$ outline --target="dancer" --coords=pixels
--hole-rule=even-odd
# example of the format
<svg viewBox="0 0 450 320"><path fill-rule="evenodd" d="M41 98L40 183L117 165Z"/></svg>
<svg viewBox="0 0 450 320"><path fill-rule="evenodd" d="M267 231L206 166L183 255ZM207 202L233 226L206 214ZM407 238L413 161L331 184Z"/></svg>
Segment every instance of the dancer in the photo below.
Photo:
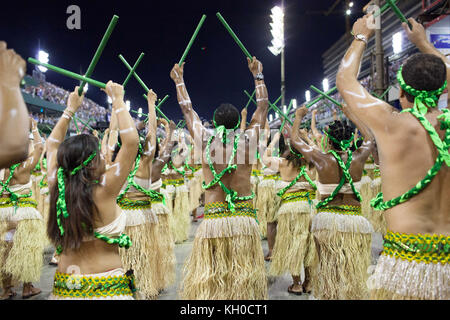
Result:
<svg viewBox="0 0 450 320"><path fill-rule="evenodd" d="M39 161L43 148L41 138L38 131L36 121L30 117L29 127L33 135L33 143L30 147L30 153L28 159L21 163L15 164L8 169L2 169L0 200L0 240L0 277L2 281L3 291L2 299L12 298L15 294L12 289L14 287L13 283L17 281L23 282L23 289L22 298L25 299L41 293L40 289L33 287L32 282L40 281L41 270L43 263L43 254L45 238L45 228L42 216L37 209L37 202L32 197L32 189L31 172Z"/></svg>
<svg viewBox="0 0 450 320"><path fill-rule="evenodd" d="M166 191L169 196L170 207L172 208L173 223L171 227L175 243L179 244L185 242L189 237L189 233L191 224L189 202L189 195L187 186L185 180L186 172L184 166L188 152L188 148L184 140L184 135L180 129L177 136L177 148L176 152L172 152L171 158L168 164L168 168L165 173L167 178L165 184Z"/></svg>
<svg viewBox="0 0 450 320"><path fill-rule="evenodd" d="M254 57L248 60L248 66L254 78L258 106L246 131L245 137L234 131L240 128L240 115L237 109L229 104L223 104L215 110L213 121L217 134L209 136L207 142L203 140L207 132L192 106L183 78L184 65L175 65L170 74L176 86L178 100L190 133L194 140L196 149L205 151L203 166L205 178L205 208L204 219L197 229L192 250L183 270L184 274L181 289L181 298L189 299L267 299L267 287L263 254L255 211L252 202L254 195L251 191L250 176L252 168L250 158L255 153L256 142L251 149L251 142L259 139L260 129L267 119L268 101L267 90L264 83L261 63Z"/></svg>
<svg viewBox="0 0 450 320"><path fill-rule="evenodd" d="M161 177L161 172L164 166L169 162L175 142L172 138L172 134L176 128L175 122L171 121L169 125L165 119L158 120L164 125L166 136L160 147L154 153L158 152L158 156L154 160L152 165L151 188L153 192L161 194L161 197L152 199L152 211L158 216L157 232L158 244L161 248L157 250L158 255L155 259L158 261L156 273L157 274L156 281L157 289L160 291L173 284L175 280L175 267L176 259L174 251L174 241L170 227L173 219L172 214L167 206L167 196L161 193L162 182Z"/></svg>
<svg viewBox="0 0 450 320"><path fill-rule="evenodd" d="M450 61L428 42L424 28L413 19L409 19L412 29L403 24L406 34L422 53L411 56L399 70L397 76L400 86L400 103L403 111L399 113L386 102L372 96L358 81L359 68L367 41L373 36L374 31L368 27L373 20L372 15L366 15L354 24L353 31L355 38L343 59L337 77L337 87L347 104L350 112L371 130L376 139L380 161L380 169L382 181L382 192L372 202L374 209L385 210L388 231L384 238L383 252L379 259L374 273L368 281L372 299L450 299L450 270L448 246L450 239L450 159L449 155L450 137L450 114L448 109L437 110L436 106L440 96L447 87L450 80Z"/></svg>
<svg viewBox="0 0 450 320"><path fill-rule="evenodd" d="M265 126L263 132L263 139L262 144L266 150L264 152L261 160L264 165L263 170L263 177L258 186L257 203L256 205L259 224L263 236L266 235L268 244L268 252L265 257L266 262L271 260L273 248L275 243L277 228L276 213L280 204L280 198L276 196L277 190L277 185L280 180L279 170L279 166L272 166L265 161L272 156L273 148L266 148L270 135L270 128L266 118ZM265 223L265 228L261 226L261 225Z"/></svg>
<svg viewBox="0 0 450 320"><path fill-rule="evenodd" d="M22 95L20 87L20 83L26 72L26 62L12 49L7 49L7 45L5 41L0 41L0 168L8 168L27 159L29 150L28 146L29 142L29 120L27 108Z"/></svg>
<svg viewBox="0 0 450 320"><path fill-rule="evenodd" d="M277 235L270 266L269 273L274 276L280 276L286 272L290 273L293 279L293 283L288 289L289 293L300 295L304 292L311 293L310 270L313 266L315 255L315 247L313 238L310 233L311 213L316 186L310 177L314 174L307 166L303 156L293 151L283 138L277 133L264 156L264 162L271 168L279 168L281 178L276 195L281 198L281 205L277 211ZM280 157L271 157L273 148L279 141ZM301 273L305 269L305 280L301 283Z"/></svg>
<svg viewBox="0 0 450 320"><path fill-rule="evenodd" d="M148 107L147 134L139 146L138 154L135 160L134 168L131 172L118 197L117 202L122 211L126 216L126 224L125 233L130 237L133 244L132 248L119 250L125 269L133 269L136 280L136 284L139 289L139 293L138 298L147 300L156 298L159 293L157 281L157 272L159 262L157 258L160 254L161 247L158 241L157 230L158 218L152 207L153 201L162 199L162 195L153 191L151 187L152 164L156 149L156 132L157 124L155 108L155 104L157 96L151 89L147 95ZM109 145L116 145L115 151L112 160L111 168L117 166L116 159L116 155L120 148L120 143L109 142ZM110 132L117 131L115 127L117 123L115 115L112 118Z"/></svg>
<svg viewBox="0 0 450 320"><path fill-rule="evenodd" d="M353 142L353 128L340 121L335 121L327 134L332 143L332 148L328 153L324 153L306 144L299 136L298 129L302 119L307 112L305 107L297 109L295 121L290 136L291 146L303 155L306 161L314 165L318 173L319 179L317 186L320 193L321 200L316 206L317 212L312 221L312 230L316 244L318 256L318 265L312 276L313 290L314 297L320 299L345 299L354 300L367 298L366 278L371 254L371 240L373 229L369 222L361 214L361 199L358 189L364 164L371 151L370 147L371 141L366 142L354 152L350 149Z"/></svg>
<svg viewBox="0 0 450 320"><path fill-rule="evenodd" d="M106 169L104 157L100 152L100 141L92 135L80 134L64 140L70 122L82 103L84 96L78 96L78 87L69 95L67 107L47 140L48 168L48 182L50 190L50 214L47 231L49 238L58 250L59 256L58 268L55 274L52 293L48 299L132 299L134 289L134 278L131 270L125 274L119 252L119 247L131 247L131 239L123 233L126 223L126 216L117 206L116 199L131 170L138 151L139 138L133 121L123 100L124 91L122 86L110 81L106 84L106 92L112 100L112 112L116 115L122 144L115 160L115 165Z"/></svg>

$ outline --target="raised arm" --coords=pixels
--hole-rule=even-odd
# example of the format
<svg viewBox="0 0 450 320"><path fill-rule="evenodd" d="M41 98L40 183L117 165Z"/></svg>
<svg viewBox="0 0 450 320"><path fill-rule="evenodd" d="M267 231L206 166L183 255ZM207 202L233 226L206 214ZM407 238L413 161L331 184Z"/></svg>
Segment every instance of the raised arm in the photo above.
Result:
<svg viewBox="0 0 450 320"><path fill-rule="evenodd" d="M321 139L322 139L322 135L317 129L316 123L316 119L317 109L315 109L312 111L311 124L311 128L313 135L313 136L316 141L316 145L320 145Z"/></svg>
<svg viewBox="0 0 450 320"><path fill-rule="evenodd" d="M48 182L49 186L56 182L57 160L57 152L60 145L64 140L71 121L73 117L81 105L84 98L84 92L82 96L78 96L78 91L79 87L77 86L71 94L70 92L67 103L67 106L59 120L57 124L56 124L47 140L47 162Z"/></svg>
<svg viewBox="0 0 450 320"><path fill-rule="evenodd" d="M357 116L353 114L346 104L343 104L342 110L345 116L354 123L361 132L365 140L375 140L373 134L370 130Z"/></svg>
<svg viewBox="0 0 450 320"><path fill-rule="evenodd" d="M156 116L155 105L157 97L156 93L153 92L153 90L150 90L147 95L148 99L148 115L147 128L148 130L144 146L144 150L143 165L150 165L155 155L156 145L156 140L157 120Z"/></svg>
<svg viewBox="0 0 450 320"><path fill-rule="evenodd" d="M178 102L180 106L186 122L186 125L191 135L194 139L194 141L196 148L201 148L202 146L203 133L206 131L197 113L193 110L192 103L188 94L184 80L184 68L185 62L180 66L176 63L170 73L170 78L174 81L176 88Z"/></svg>
<svg viewBox="0 0 450 320"><path fill-rule="evenodd" d="M253 115L249 125L247 128L247 132L250 131L256 131L254 132L259 138L259 130L264 127L267 120L268 106L268 94L263 75L263 66L261 62L254 57L253 59L247 58L248 64L249 69L253 76L255 85L257 106L256 110Z"/></svg>
<svg viewBox="0 0 450 320"><path fill-rule="evenodd" d="M99 192L102 192L104 197L116 197L119 193L129 174L132 168L138 151L139 137L133 120L123 100L124 94L123 86L109 81L106 86L106 92L112 100L112 112L117 116L117 123L121 139L121 146L113 165L108 168L100 180L101 187Z"/></svg>
<svg viewBox="0 0 450 320"><path fill-rule="evenodd" d="M336 81L337 87L341 95L347 104L350 111L354 114L371 129L374 133L379 132L384 132L387 125L392 123L394 108L382 100L374 97L362 86L358 80L358 75L364 51L368 40L374 34L374 30L369 27L369 20L374 18L371 16L365 16L357 20L353 27L353 33L355 37L350 47L347 51L342 61L337 74Z"/></svg>
<svg viewBox="0 0 450 320"><path fill-rule="evenodd" d="M25 163L25 168L30 171L34 169L38 163L43 153L44 148L41 136L40 135L38 130L36 121L32 118L30 116L31 130L31 131L33 135L33 144L34 150Z"/></svg>
<svg viewBox="0 0 450 320"><path fill-rule="evenodd" d="M110 129L108 128L107 128L104 133L103 135L101 147L101 152L105 157L105 159L108 152L108 141Z"/></svg>
<svg viewBox="0 0 450 320"><path fill-rule="evenodd" d="M306 143L300 138L300 134L299 130L302 119L306 115L307 111L306 107L301 107L296 110L295 119L291 130L290 137L290 143L292 146L294 148L304 156L305 160L309 163L313 163L317 168L317 164L322 164L325 159L326 155L319 151L318 149L311 146Z"/></svg>
<svg viewBox="0 0 450 320"><path fill-rule="evenodd" d="M29 141L28 136L29 131L28 112L20 88L20 83L26 72L26 63L22 58L11 49L7 49L6 43L0 40L0 168L6 168L12 165L26 160L28 153L28 145Z"/></svg>
<svg viewBox="0 0 450 320"><path fill-rule="evenodd" d="M437 56L442 59L446 66L447 70L447 82L449 90L450 88L450 61L448 57L447 57L434 47L432 43L428 41L424 27L413 18L408 19L412 26L412 31L406 23L402 23L402 27L403 27L407 35L409 40L422 52L420 53L431 54Z"/></svg>
<svg viewBox="0 0 450 320"><path fill-rule="evenodd" d="M245 109L242 109L241 114L241 121L240 128L241 132L245 132L247 124L247 108L243 108Z"/></svg>
<svg viewBox="0 0 450 320"><path fill-rule="evenodd" d="M152 168L152 178L151 178L153 182L157 180L161 177L161 171L166 164L167 164L170 159L172 150L176 142L172 138L172 133L176 128L176 124L171 120L169 125L165 127L166 131L166 137L157 157L153 163Z"/></svg>
<svg viewBox="0 0 450 320"><path fill-rule="evenodd" d="M265 166L272 170L277 172L279 169L279 167L281 160L280 158L272 156L273 152L273 149L278 142L280 137L280 133L278 132L274 135L273 139L270 144L265 151L262 156L262 161Z"/></svg>

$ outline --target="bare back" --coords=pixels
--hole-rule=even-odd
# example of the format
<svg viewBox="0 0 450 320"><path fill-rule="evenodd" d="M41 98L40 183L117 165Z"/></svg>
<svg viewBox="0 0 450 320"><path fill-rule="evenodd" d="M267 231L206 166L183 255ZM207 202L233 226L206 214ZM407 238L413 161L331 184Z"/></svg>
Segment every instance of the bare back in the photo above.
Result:
<svg viewBox="0 0 450 320"><path fill-rule="evenodd" d="M427 172L435 163L438 152L428 133L414 116L408 113L402 113L395 116L384 132L375 132L377 142L379 149L381 175L383 183L382 188L385 201L398 197L408 191L426 176ZM424 190L409 200L386 211L385 216L390 230L395 232L412 233L432 233L450 235L450 169L444 163L438 173ZM444 136L444 131L440 129L440 123L436 118L442 113L437 110L432 110L426 116L437 132L442 140Z"/></svg>

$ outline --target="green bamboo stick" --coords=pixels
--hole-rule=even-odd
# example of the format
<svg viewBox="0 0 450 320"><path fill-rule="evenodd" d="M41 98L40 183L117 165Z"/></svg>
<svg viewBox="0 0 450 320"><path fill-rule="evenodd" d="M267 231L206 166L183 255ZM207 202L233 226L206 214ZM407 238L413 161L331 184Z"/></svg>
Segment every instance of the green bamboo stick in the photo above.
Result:
<svg viewBox="0 0 450 320"><path fill-rule="evenodd" d="M76 117L73 117L72 119L75 125L76 129L76 133L79 134L80 130L79 132L79 128L77 122Z"/></svg>
<svg viewBox="0 0 450 320"><path fill-rule="evenodd" d="M307 104L305 105L307 106L304 107L309 108L313 105L325 98L323 95L318 95L320 96ZM331 89L325 94L329 95L333 93L337 88L338 87L335 87Z"/></svg>
<svg viewBox="0 0 450 320"><path fill-rule="evenodd" d="M170 122L170 121L160 109L161 105L171 96L167 95L158 103L159 104L155 106L156 111L169 122ZM145 94L143 95L145 99L147 99L147 95Z"/></svg>
<svg viewBox="0 0 450 320"><path fill-rule="evenodd" d="M397 6L394 0L386 0L386 2L392 9L397 16L402 22L407 23L410 29L411 30L412 30L412 26L410 23L403 14Z"/></svg>
<svg viewBox="0 0 450 320"><path fill-rule="evenodd" d="M98 63L100 57L113 31L118 21L119 17L116 15L114 15L102 39L86 72L85 76L88 78L91 76L97 63ZM86 83L86 82L83 81L80 86L78 93L81 96L83 92L83 89Z"/></svg>
<svg viewBox="0 0 450 320"><path fill-rule="evenodd" d="M290 111L293 106L293 100L291 100L287 110L287 114L288 118L289 116ZM279 131L281 133L284 127L286 120L287 119L283 119L283 121Z"/></svg>
<svg viewBox="0 0 450 320"><path fill-rule="evenodd" d="M249 105L252 101L253 98L256 93L256 88L253 92L253 93L247 103L244 109L247 109Z"/></svg>
<svg viewBox="0 0 450 320"><path fill-rule="evenodd" d="M138 58L136 62L130 71L122 85L125 89L125 87L133 74L135 73L135 71L139 64L145 54L142 52Z"/></svg>
<svg viewBox="0 0 450 320"><path fill-rule="evenodd" d="M217 12L216 15L220 21L224 26L227 30L231 36L235 41L244 53L248 58L252 59L252 56L248 51L228 24L219 12Z"/></svg>
<svg viewBox="0 0 450 320"><path fill-rule="evenodd" d="M383 5L380 9L379 13L374 15L374 17L377 17L382 14L389 8L389 4L387 3ZM394 2L397 2L397 0L394 0Z"/></svg>
<svg viewBox="0 0 450 320"><path fill-rule="evenodd" d="M147 94L149 90L150 90L136 73L134 71L133 75L135 78L144 89ZM122 61L129 70L130 72L132 69L132 68L122 55L119 55L120 60Z"/></svg>
<svg viewBox="0 0 450 320"><path fill-rule="evenodd" d="M96 130L94 129L90 126L89 127L89 123L87 123L80 118L76 117L73 117L77 119L77 121L80 121L84 126L83 131L85 127L86 128L87 128L91 130L92 131Z"/></svg>
<svg viewBox="0 0 450 320"><path fill-rule="evenodd" d="M206 16L207 15L203 14L201 19L197 27L194 32L194 33L189 42L180 60L179 61L178 65L181 66L181 65L184 61L188 53L191 48L193 43L196 38L198 33L204 22L206 18Z"/></svg>
<svg viewBox="0 0 450 320"><path fill-rule="evenodd" d="M310 86L311 89L322 95L336 105L340 107L342 107L342 104L336 100L334 99L326 93L323 92L319 89L312 85L313 86Z"/></svg>
<svg viewBox="0 0 450 320"><path fill-rule="evenodd" d="M94 86L104 89L106 88L106 84L89 78L61 68L41 62L33 58L28 58L28 62L34 64L43 66L50 70L54 71L68 77L81 81L83 81Z"/></svg>

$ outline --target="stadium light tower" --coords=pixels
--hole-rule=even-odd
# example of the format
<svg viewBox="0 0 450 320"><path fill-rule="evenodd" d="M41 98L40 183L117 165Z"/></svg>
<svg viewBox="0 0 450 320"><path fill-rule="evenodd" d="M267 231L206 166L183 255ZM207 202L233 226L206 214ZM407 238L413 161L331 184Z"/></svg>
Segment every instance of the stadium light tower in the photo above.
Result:
<svg viewBox="0 0 450 320"><path fill-rule="evenodd" d="M138 117L141 118L142 116L142 108L138 108Z"/></svg>
<svg viewBox="0 0 450 320"><path fill-rule="evenodd" d="M285 54L284 50L285 46L284 31L284 0L282 0L282 7L276 6L271 9L271 15L272 21L270 24L271 29L271 33L273 37L271 44L268 48L275 56L281 55L281 91L282 97L281 104L285 106Z"/></svg>
<svg viewBox="0 0 450 320"><path fill-rule="evenodd" d="M109 96L107 96L107 102L110 104L112 104L112 98Z"/></svg>
<svg viewBox="0 0 450 320"><path fill-rule="evenodd" d="M130 100L126 100L125 105L126 103L127 109L129 112L130 110Z"/></svg>
<svg viewBox="0 0 450 320"><path fill-rule="evenodd" d="M272 122L273 120L273 115L271 114L269 114L269 122Z"/></svg>
<svg viewBox="0 0 450 320"><path fill-rule="evenodd" d="M308 90L306 90L305 95L306 102L309 102L311 99L311 92Z"/></svg>
<svg viewBox="0 0 450 320"><path fill-rule="evenodd" d="M396 32L392 37L392 45L394 54L397 54L402 52L403 48L403 40L402 33L400 32Z"/></svg>
<svg viewBox="0 0 450 320"><path fill-rule="evenodd" d="M86 93L88 90L88 85L87 82L83 88L83 92Z"/></svg>
<svg viewBox="0 0 450 320"><path fill-rule="evenodd" d="M329 83L327 78L324 78L322 84L324 92L330 91L329 90Z"/></svg>
<svg viewBox="0 0 450 320"><path fill-rule="evenodd" d="M43 63L49 63L49 54L46 52L42 50L39 50L37 57L37 60ZM42 66L38 66L38 68L41 72L45 73L48 69Z"/></svg>

